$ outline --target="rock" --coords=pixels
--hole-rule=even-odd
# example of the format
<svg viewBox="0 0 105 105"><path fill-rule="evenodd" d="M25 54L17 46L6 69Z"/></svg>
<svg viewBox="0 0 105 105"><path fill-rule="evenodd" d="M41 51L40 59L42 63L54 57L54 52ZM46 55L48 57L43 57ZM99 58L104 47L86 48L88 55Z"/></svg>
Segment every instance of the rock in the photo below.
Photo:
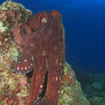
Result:
<svg viewBox="0 0 105 105"><path fill-rule="evenodd" d="M59 97L59 101L58 105L90 105L88 101L83 94L80 83L78 82L75 76L75 74L73 70L70 66L70 65L66 63L65 65L64 72L64 76L62 80L61 87L61 93Z"/></svg>

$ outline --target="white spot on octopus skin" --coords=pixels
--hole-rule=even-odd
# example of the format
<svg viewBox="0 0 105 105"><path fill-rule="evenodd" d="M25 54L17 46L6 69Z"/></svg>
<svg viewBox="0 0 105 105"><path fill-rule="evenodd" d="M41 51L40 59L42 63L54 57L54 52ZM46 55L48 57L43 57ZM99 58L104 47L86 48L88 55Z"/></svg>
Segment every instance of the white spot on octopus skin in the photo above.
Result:
<svg viewBox="0 0 105 105"><path fill-rule="evenodd" d="M25 67L25 70L27 70L27 67Z"/></svg>
<svg viewBox="0 0 105 105"><path fill-rule="evenodd" d="M56 77L56 82L58 79L58 77Z"/></svg>
<svg viewBox="0 0 105 105"><path fill-rule="evenodd" d="M26 54L29 54L29 52L26 52Z"/></svg>
<svg viewBox="0 0 105 105"><path fill-rule="evenodd" d="M62 66L62 62L60 62L60 66Z"/></svg>
<svg viewBox="0 0 105 105"><path fill-rule="evenodd" d="M31 71L26 71L26 73L29 73Z"/></svg>
<svg viewBox="0 0 105 105"><path fill-rule="evenodd" d="M58 90L58 95L60 92L60 90Z"/></svg>
<svg viewBox="0 0 105 105"><path fill-rule="evenodd" d="M25 59L24 62L27 62L27 59Z"/></svg>
<svg viewBox="0 0 105 105"><path fill-rule="evenodd" d="M46 51L43 51L42 54L42 56L46 56L47 55Z"/></svg>
<svg viewBox="0 0 105 105"><path fill-rule="evenodd" d="M19 70L19 67L17 67L17 70Z"/></svg>
<svg viewBox="0 0 105 105"><path fill-rule="evenodd" d="M34 44L32 43L29 45L32 47L34 47Z"/></svg>
<svg viewBox="0 0 105 105"><path fill-rule="evenodd" d="M44 85L40 85L40 88L44 87L42 86Z"/></svg>

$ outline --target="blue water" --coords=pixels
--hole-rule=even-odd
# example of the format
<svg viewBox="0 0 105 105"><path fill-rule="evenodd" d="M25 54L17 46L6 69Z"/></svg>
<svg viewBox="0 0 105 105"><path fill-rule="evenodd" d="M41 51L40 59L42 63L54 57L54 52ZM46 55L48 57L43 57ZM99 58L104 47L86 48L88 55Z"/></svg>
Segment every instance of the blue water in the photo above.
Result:
<svg viewBox="0 0 105 105"><path fill-rule="evenodd" d="M71 63L72 67L78 70L90 71L93 72L93 71L98 72L104 72L105 74L105 0L13 0L20 3L21 3L27 8L33 11L34 14L41 11L47 11L55 9L62 13L63 17L63 23L65 28L66 38L66 60L70 65ZM0 5L3 1L5 0L0 0Z"/></svg>

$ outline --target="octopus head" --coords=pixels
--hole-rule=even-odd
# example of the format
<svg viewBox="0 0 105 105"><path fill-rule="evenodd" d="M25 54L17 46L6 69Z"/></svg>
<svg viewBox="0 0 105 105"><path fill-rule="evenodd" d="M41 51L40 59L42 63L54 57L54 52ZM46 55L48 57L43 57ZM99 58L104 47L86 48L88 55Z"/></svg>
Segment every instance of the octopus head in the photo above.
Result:
<svg viewBox="0 0 105 105"><path fill-rule="evenodd" d="M58 11L54 10L49 12L44 12L38 13L30 18L28 22L28 23L34 31L41 28L42 27L44 27L49 26L47 27L51 26L54 26L58 24L56 23L60 24L58 23L62 23L62 17L60 13Z"/></svg>

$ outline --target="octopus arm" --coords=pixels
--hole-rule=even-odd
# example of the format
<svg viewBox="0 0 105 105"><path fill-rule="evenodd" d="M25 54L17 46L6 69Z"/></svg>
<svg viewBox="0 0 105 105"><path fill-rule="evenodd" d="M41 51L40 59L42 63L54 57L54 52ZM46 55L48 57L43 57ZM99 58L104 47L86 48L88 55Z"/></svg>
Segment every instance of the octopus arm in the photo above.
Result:
<svg viewBox="0 0 105 105"><path fill-rule="evenodd" d="M13 32L13 36L14 40L18 45L22 46L24 41L23 41L26 36L32 33L32 30L29 25L25 23L24 24L20 24L19 23L15 24L12 28Z"/></svg>
<svg viewBox="0 0 105 105"><path fill-rule="evenodd" d="M24 53L22 53L22 55L20 59L16 65L15 68L15 72L20 73L28 73L32 71L34 67L34 61L33 57L25 54L24 56ZM24 51L23 50L23 52L24 52Z"/></svg>
<svg viewBox="0 0 105 105"><path fill-rule="evenodd" d="M15 24L12 28L13 34L13 38L16 43L21 46L23 45L23 39L20 32L20 28L22 24Z"/></svg>

